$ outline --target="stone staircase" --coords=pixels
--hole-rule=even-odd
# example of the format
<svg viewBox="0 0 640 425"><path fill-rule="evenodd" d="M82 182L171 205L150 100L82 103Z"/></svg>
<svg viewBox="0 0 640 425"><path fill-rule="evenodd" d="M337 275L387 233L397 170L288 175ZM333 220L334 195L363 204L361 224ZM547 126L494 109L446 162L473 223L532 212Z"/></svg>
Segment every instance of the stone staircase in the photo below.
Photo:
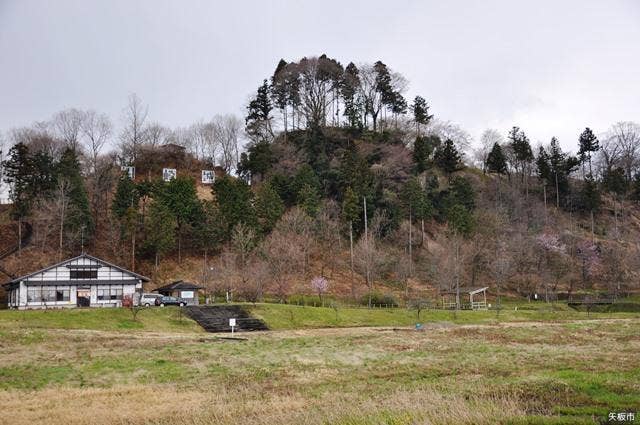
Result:
<svg viewBox="0 0 640 425"><path fill-rule="evenodd" d="M229 325L229 318L236 318L235 332L268 330L266 324L261 320L251 317L249 313L241 306L235 305L214 305L206 306L190 306L184 307L184 312L208 332L231 332L231 328Z"/></svg>

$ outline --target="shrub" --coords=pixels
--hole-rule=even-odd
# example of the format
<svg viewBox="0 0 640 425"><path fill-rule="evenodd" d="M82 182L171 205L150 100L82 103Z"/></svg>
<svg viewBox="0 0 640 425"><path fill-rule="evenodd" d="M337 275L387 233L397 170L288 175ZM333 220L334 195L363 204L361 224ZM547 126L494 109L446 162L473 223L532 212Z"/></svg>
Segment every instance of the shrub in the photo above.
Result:
<svg viewBox="0 0 640 425"><path fill-rule="evenodd" d="M371 302L372 306L398 307L398 303L394 296L390 294L384 294L377 292L373 292L371 296ZM363 305L369 305L369 297L367 293L361 298L360 303Z"/></svg>

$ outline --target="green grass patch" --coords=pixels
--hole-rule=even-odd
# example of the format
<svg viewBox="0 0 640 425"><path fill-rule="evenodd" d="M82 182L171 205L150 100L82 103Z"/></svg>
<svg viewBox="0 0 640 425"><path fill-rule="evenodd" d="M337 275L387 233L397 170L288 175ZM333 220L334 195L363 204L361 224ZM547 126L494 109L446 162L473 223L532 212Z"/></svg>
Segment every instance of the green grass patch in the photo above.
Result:
<svg viewBox="0 0 640 425"><path fill-rule="evenodd" d="M27 329L80 329L114 331L131 330L136 330L166 332L202 332L201 328L193 321L185 315L179 313L178 308L170 307L163 308L148 308L139 312L135 322L130 311L124 308L105 308L54 310L0 310L0 330L4 328L16 329L20 328Z"/></svg>
<svg viewBox="0 0 640 425"><path fill-rule="evenodd" d="M570 309L560 304L537 304L525 305L529 308L506 308L498 312L494 310L480 311L422 310L419 318L416 310L401 308L351 308L309 307L281 304L257 304L247 306L253 315L263 320L270 329L297 329L331 327L388 326L413 326L417 323L427 323L450 322L458 324L490 324L502 322L579 320L587 318L587 314ZM640 316L634 313L591 313L588 318L592 319L616 317L620 318Z"/></svg>

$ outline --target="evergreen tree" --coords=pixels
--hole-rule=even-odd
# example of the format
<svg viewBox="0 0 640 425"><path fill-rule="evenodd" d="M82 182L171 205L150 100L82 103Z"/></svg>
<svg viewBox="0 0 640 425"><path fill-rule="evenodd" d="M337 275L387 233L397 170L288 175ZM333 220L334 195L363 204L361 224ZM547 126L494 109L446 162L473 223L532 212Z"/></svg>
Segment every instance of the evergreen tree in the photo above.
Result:
<svg viewBox="0 0 640 425"><path fill-rule="evenodd" d="M317 188L309 184L304 184L298 193L297 197L298 201L298 205L311 217L315 217L319 211L321 198L318 192Z"/></svg>
<svg viewBox="0 0 640 425"><path fill-rule="evenodd" d="M342 204L342 216L345 222L349 223L352 225L358 223L360 219L361 211L361 204L356 193L351 187L347 187L344 196Z"/></svg>
<svg viewBox="0 0 640 425"><path fill-rule="evenodd" d="M246 181L252 181L254 182L262 180L266 174L271 168L275 161L270 143L263 141L252 143L248 146L247 152L241 153L240 161L237 167L237 172L240 177Z"/></svg>
<svg viewBox="0 0 640 425"><path fill-rule="evenodd" d="M145 232L145 240L143 245L143 249L151 253L155 256L155 265L158 266L160 258L174 247L175 243L175 233L177 225L176 218L165 204L161 202L153 202L150 207L148 217L144 224Z"/></svg>
<svg viewBox="0 0 640 425"><path fill-rule="evenodd" d="M80 171L80 164L75 150L71 148L66 148L63 152L56 168L57 181L65 180L69 185L69 210L65 222L65 230L74 234L80 235L81 229L84 229L84 236L86 241L92 235L94 227L93 217L92 217L88 198L83 178Z"/></svg>
<svg viewBox="0 0 640 425"><path fill-rule="evenodd" d="M203 201L202 204L203 218L196 226L194 234L198 247L206 252L207 251L215 250L225 239L225 233L226 229L219 210L215 202L209 201Z"/></svg>
<svg viewBox="0 0 640 425"><path fill-rule="evenodd" d="M433 210L431 203L422 187L416 178L410 178L405 184L401 193L401 201L405 217L409 218L411 222L420 222L421 226L421 244L424 243L424 222L432 216Z"/></svg>
<svg viewBox="0 0 640 425"><path fill-rule="evenodd" d="M536 161L538 176L545 182L546 186L552 188L556 198L556 206L560 207L561 203L564 203L570 191L569 176L572 172L576 170L579 164L579 159L562 152L561 148L556 138L552 138L548 153L543 147L541 147Z"/></svg>
<svg viewBox="0 0 640 425"><path fill-rule="evenodd" d="M357 95L358 89L360 85L359 71L355 64L351 62L345 68L340 86L340 91L344 104L344 110L343 114L347 117L349 127L354 128L361 128L362 126L361 112L362 106L360 100Z"/></svg>
<svg viewBox="0 0 640 425"><path fill-rule="evenodd" d="M596 152L600 149L599 142L597 138L590 128L587 127L581 134L579 138L579 151L578 153L582 163L588 159L589 165L589 174L593 175L592 174L592 163L591 165L592 153Z"/></svg>
<svg viewBox="0 0 640 425"><path fill-rule="evenodd" d="M427 170L429 165L429 160L435 149L441 145L440 139L436 136L417 136L415 140L412 154L415 165L415 171L419 174Z"/></svg>
<svg viewBox="0 0 640 425"><path fill-rule="evenodd" d="M626 178L625 170L621 167L617 167L614 169L606 172L603 179L603 184L607 191L613 194L614 208L614 216L616 232L618 228L618 210L617 205L618 201L623 202L626 195L629 189L629 183Z"/></svg>
<svg viewBox="0 0 640 425"><path fill-rule="evenodd" d="M530 143L528 137L519 128L514 126L509 133L510 146L513 152L515 161L514 166L516 172L521 172L521 180L524 181L525 176L528 165L533 162L534 158Z"/></svg>
<svg viewBox="0 0 640 425"><path fill-rule="evenodd" d="M246 131L250 138L256 142L270 141L273 136L271 124L272 117L271 112L273 108L270 97L270 88L267 80L265 79L262 85L258 88L257 93L255 98L251 100L247 108L248 113L245 119L246 127Z"/></svg>
<svg viewBox="0 0 640 425"><path fill-rule="evenodd" d="M342 217L345 222L348 223L350 248L350 264L352 281L353 283L354 263L354 227L360 219L361 215L361 204L356 194L351 187L347 187L343 198L342 207ZM352 282L352 295L355 299L355 288Z"/></svg>
<svg viewBox="0 0 640 425"><path fill-rule="evenodd" d="M34 202L33 183L34 166L28 147L23 143L18 143L11 148L8 153L8 159L3 162L4 174L4 180L10 187L10 198L12 202L11 209L13 218L17 220L22 220L30 214Z"/></svg>
<svg viewBox="0 0 640 425"><path fill-rule="evenodd" d="M598 185L594 178L590 174L585 178L580 195L580 207L585 211L589 211L591 220L591 225L592 241L595 241L594 218L594 214L599 210L601 203L601 197ZM617 216L616 218L616 224L617 222Z"/></svg>
<svg viewBox="0 0 640 425"><path fill-rule="evenodd" d="M252 203L253 195L249 186L242 180L228 176L224 176L215 181L212 188L214 195L216 204L223 226L224 231L223 233L226 240L230 239L233 228L239 223L243 223L251 227L256 227L256 220L255 211Z"/></svg>
<svg viewBox="0 0 640 425"><path fill-rule="evenodd" d="M255 208L257 221L263 233L269 233L273 228L284 212L284 205L279 195L269 182L262 185L257 191L255 199Z"/></svg>
<svg viewBox="0 0 640 425"><path fill-rule="evenodd" d="M286 139L287 127L287 114L286 109L289 103L288 82L286 72L287 74L287 62L281 58L271 79L271 89L270 94L274 104L280 109L283 116L285 137Z"/></svg>
<svg viewBox="0 0 640 425"><path fill-rule="evenodd" d="M585 211L597 212L599 210L601 203L601 197L597 182L595 180L592 176L588 175L585 179L580 194L580 204L581 208Z"/></svg>
<svg viewBox="0 0 640 425"><path fill-rule="evenodd" d="M134 207L137 211L140 196L135 183L129 178L128 174L124 173L118 183L111 208L113 215L120 220L124 217L129 207Z"/></svg>
<svg viewBox="0 0 640 425"><path fill-rule="evenodd" d="M624 169L620 167L615 168L604 173L603 184L607 191L613 194L618 198L624 197L630 187L626 179L626 175Z"/></svg>
<svg viewBox="0 0 640 425"><path fill-rule="evenodd" d="M408 218L411 216L411 222L420 218L416 216L416 211L424 211L425 208L426 198L425 194L420 184L416 178L410 178L404 185L400 194L401 203L405 217Z"/></svg>
<svg viewBox="0 0 640 425"><path fill-rule="evenodd" d="M507 174L508 171L507 166L506 158L501 147L498 143L495 143L492 149L489 153L487 157L486 163L487 171L491 173L503 174Z"/></svg>
<svg viewBox="0 0 640 425"><path fill-rule="evenodd" d="M630 191L631 189L630 197L633 201L640 202L640 173L636 173L634 177L633 182L632 180Z"/></svg>
<svg viewBox="0 0 640 425"><path fill-rule="evenodd" d="M291 190L295 193L296 197L296 203L300 205L303 201L300 194L304 187L307 186L311 187L315 192L319 193L320 187L320 181L317 175L313 169L308 164L304 164L303 166L299 168L291 183Z"/></svg>
<svg viewBox="0 0 640 425"><path fill-rule="evenodd" d="M293 179L284 175L279 173L274 173L276 174L271 175L268 182L277 193L280 198L283 202L286 208L295 205L296 199L296 194L292 188L292 181Z"/></svg>
<svg viewBox="0 0 640 425"><path fill-rule="evenodd" d="M159 187L156 197L156 202L162 203L171 213L176 218L176 224L178 240L178 260L181 261L182 241L185 235L196 228L203 219L203 214L202 205L197 196L195 181L189 177L177 177Z"/></svg>
<svg viewBox="0 0 640 425"><path fill-rule="evenodd" d="M552 173L548 155L546 151L543 146L540 146L537 158L536 159L537 173L540 179L544 181L546 185L549 184L553 181L552 177Z"/></svg>
<svg viewBox="0 0 640 425"><path fill-rule="evenodd" d="M444 144L435 150L434 158L436 165L444 171L449 177L454 172L464 168L461 160L461 156L451 139L447 139Z"/></svg>
<svg viewBox="0 0 640 425"><path fill-rule="evenodd" d="M464 206L460 204L455 204L448 210L447 221L450 228L455 234L467 237L471 235L474 229L475 225L474 219L472 213Z"/></svg>
<svg viewBox="0 0 640 425"><path fill-rule="evenodd" d="M475 191L471 183L467 178L461 176L457 176L452 179L447 197L447 204L449 208L454 205L463 205L467 210L471 211L475 209Z"/></svg>
<svg viewBox="0 0 640 425"><path fill-rule="evenodd" d="M425 99L420 96L416 96L412 105L412 109L414 120L416 124L417 137L420 137L421 134L420 130L422 126L427 126L433 117L433 115L429 115L429 107Z"/></svg>
<svg viewBox="0 0 640 425"><path fill-rule="evenodd" d="M353 190L360 200L365 195L368 199L372 199L373 192L374 178L368 163L358 152L355 145L351 144L347 148L340 159L340 163L338 169L338 175L339 185L343 192L349 187Z"/></svg>

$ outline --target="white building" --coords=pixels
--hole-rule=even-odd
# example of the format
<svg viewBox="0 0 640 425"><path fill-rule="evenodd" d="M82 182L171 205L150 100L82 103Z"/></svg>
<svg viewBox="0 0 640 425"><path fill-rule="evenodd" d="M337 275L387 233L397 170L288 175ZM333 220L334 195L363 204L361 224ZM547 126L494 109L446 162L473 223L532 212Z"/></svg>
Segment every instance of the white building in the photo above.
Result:
<svg viewBox="0 0 640 425"><path fill-rule="evenodd" d="M27 275L15 279L3 285L7 292L8 308L28 309L91 307L121 307L123 297L129 295L136 299L135 293L142 293L142 283L150 280L147 278L95 257L83 254Z"/></svg>

